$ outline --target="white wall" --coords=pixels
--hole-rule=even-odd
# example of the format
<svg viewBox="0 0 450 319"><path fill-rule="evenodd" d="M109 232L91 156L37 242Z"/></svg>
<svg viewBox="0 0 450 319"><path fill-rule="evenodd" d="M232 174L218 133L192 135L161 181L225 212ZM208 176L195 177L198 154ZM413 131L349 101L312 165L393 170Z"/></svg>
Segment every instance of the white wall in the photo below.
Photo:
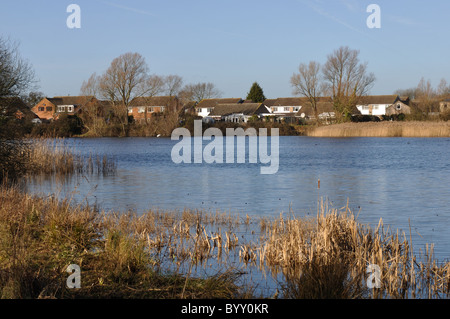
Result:
<svg viewBox="0 0 450 319"><path fill-rule="evenodd" d="M389 104L371 104L372 108L372 114L370 114L370 106L368 105L358 105L357 108L363 115L374 115L378 116L385 115L386 113L386 109L391 105Z"/></svg>

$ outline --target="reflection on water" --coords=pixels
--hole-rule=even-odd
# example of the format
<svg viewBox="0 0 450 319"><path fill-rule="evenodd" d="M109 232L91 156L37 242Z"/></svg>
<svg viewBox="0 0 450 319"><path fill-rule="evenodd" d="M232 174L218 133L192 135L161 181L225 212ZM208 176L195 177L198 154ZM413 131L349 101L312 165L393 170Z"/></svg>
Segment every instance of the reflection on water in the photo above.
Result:
<svg viewBox="0 0 450 319"><path fill-rule="evenodd" d="M178 142L168 139L146 138L131 138L75 139L69 140L76 152L83 154L95 153L114 157L117 161L117 172L113 175L81 175L63 178L34 178L27 183L28 191L35 193L54 194L100 207L105 210L131 210L142 212L151 208L173 209L198 208L213 211L217 209L255 216L277 216L282 212L302 215L315 213L318 197L328 198L335 207L346 206L347 199L361 222L376 226L382 217L384 224L406 232L408 236L411 224L413 242L420 247L425 243L435 243L435 254L438 259L450 258L450 248L447 244L450 238L450 139L361 138L334 139L302 137L280 137L280 168L276 175L260 175L260 164L174 164L171 159L171 148ZM322 184L320 189L316 186L319 178Z"/></svg>

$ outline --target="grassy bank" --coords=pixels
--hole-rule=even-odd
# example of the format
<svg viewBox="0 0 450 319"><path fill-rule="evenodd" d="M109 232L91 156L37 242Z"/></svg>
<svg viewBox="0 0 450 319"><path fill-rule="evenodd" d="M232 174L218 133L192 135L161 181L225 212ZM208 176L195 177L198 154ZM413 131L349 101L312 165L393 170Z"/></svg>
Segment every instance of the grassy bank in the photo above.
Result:
<svg viewBox="0 0 450 319"><path fill-rule="evenodd" d="M63 138L55 139L35 138L37 139L22 139L0 140L0 182L4 179L14 181L24 175L57 174L62 175L82 173L91 174L110 174L116 172L116 162L112 159L106 156L97 154L91 154L88 156L83 156L74 152Z"/></svg>
<svg viewBox="0 0 450 319"><path fill-rule="evenodd" d="M186 259L198 264L205 257L203 233L199 230L192 238L186 237L185 228L202 223L220 222L220 216L216 216L214 220L202 219L194 213L186 212L182 214L151 212L143 216L136 216L132 214L104 214L89 207L71 206L69 202L48 198L43 199L26 195L13 188L1 188L0 193L0 297L5 298L228 298L241 296L235 282L238 273L230 271L222 271L203 279L188 277L180 271L161 268L167 258L180 266ZM82 270L82 289L68 289L65 284L69 274L65 271L70 264L78 264ZM179 241L179 247L174 244Z"/></svg>
<svg viewBox="0 0 450 319"><path fill-rule="evenodd" d="M73 206L67 201L60 201L54 198L40 198L21 193L18 189L2 187L0 191L0 294L2 298L221 298L227 299L255 297L254 289L242 279L243 274L253 267L270 275L282 274L284 281L279 283L279 298L409 298L416 297L435 298L449 295L450 283L450 264L441 264L432 258L432 246L422 258L415 256L406 235L385 231L381 223L377 229L371 229L358 223L348 208L338 210L321 203L316 218L283 217L255 220L218 212L212 213L201 211L150 211L142 215L114 212L103 213L86 206ZM69 275L66 270L71 263L81 267L81 289L70 289L65 286ZM368 289L367 284L369 263L379 265L381 272L381 289ZM254 235L250 237L235 233L239 227ZM212 263L218 265L215 270L209 268Z"/></svg>
<svg viewBox="0 0 450 319"><path fill-rule="evenodd" d="M309 128L306 132L306 136L319 137L450 137L450 122L415 121L397 122L383 121L381 122L347 123L336 124L327 126L313 127Z"/></svg>

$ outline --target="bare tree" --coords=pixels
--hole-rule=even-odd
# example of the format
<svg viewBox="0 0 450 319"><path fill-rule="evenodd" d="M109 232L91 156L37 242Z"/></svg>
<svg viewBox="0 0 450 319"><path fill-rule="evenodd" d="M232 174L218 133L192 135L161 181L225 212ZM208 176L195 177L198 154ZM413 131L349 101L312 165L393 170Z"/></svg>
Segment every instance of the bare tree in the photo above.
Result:
<svg viewBox="0 0 450 319"><path fill-rule="evenodd" d="M319 119L319 114L318 110L317 103L324 90L324 84L321 77L321 67L320 63L314 61L310 61L308 65L303 63L299 65L298 73L294 73L291 79L291 84L293 87L293 94L297 95L301 95L307 98L311 105L314 111L315 117L318 124L320 124Z"/></svg>
<svg viewBox="0 0 450 319"><path fill-rule="evenodd" d="M99 78L99 89L100 95L110 101L116 116L121 123L124 134L125 132L125 127L128 123L128 108L132 100L136 97L145 95L148 92L145 84L149 78L148 71L149 69L144 57L137 53L126 53L113 60L110 66L103 75Z"/></svg>
<svg viewBox="0 0 450 319"><path fill-rule="evenodd" d="M100 80L100 76L99 76L95 73L93 73L89 78L88 80L83 82L80 90L80 94L86 96L95 96L97 97L99 93Z"/></svg>
<svg viewBox="0 0 450 319"><path fill-rule="evenodd" d="M191 101L199 102L204 99L213 98L218 98L222 95L221 91L217 89L213 83L199 83L195 84L189 84L185 86L180 94L183 99Z"/></svg>
<svg viewBox="0 0 450 319"><path fill-rule="evenodd" d="M29 108L32 108L33 107L42 100L45 96L46 95L42 92L38 91L32 91L27 94L25 94L21 95L21 98Z"/></svg>
<svg viewBox="0 0 450 319"><path fill-rule="evenodd" d="M84 127L88 130L90 134L95 135L99 134L98 130L104 123L104 117L102 116L104 112L100 103L97 99L95 104L92 99L98 97L100 88L100 77L94 72L87 81L84 81L81 87L80 91L80 95L85 97L83 104L83 108L80 116L83 121Z"/></svg>
<svg viewBox="0 0 450 319"><path fill-rule="evenodd" d="M444 78L442 78L436 90L436 94L441 98L445 98L449 96L450 96L450 86Z"/></svg>
<svg viewBox="0 0 450 319"><path fill-rule="evenodd" d="M359 50L352 50L347 47L341 47L328 56L327 61L323 69L323 76L329 87L330 92L332 96L334 106L337 112L337 117L351 113L363 95L367 95L374 83L375 77L373 73L368 73L367 68L367 63L360 63L358 58L359 54Z"/></svg>
<svg viewBox="0 0 450 319"><path fill-rule="evenodd" d="M0 37L0 96L17 96L24 93L29 89L34 88L36 81L34 72L30 63L20 56L18 48L18 43Z"/></svg>
<svg viewBox="0 0 450 319"><path fill-rule="evenodd" d="M182 77L181 77L177 75L169 75L162 78L165 83L165 91L168 96L176 96L181 90L182 89L183 81Z"/></svg>
<svg viewBox="0 0 450 319"><path fill-rule="evenodd" d="M428 113L432 112L432 108L436 98L436 92L432 86L431 82L430 80L426 80L422 77L417 87L416 92L416 98L419 104L419 107L424 111Z"/></svg>
<svg viewBox="0 0 450 319"><path fill-rule="evenodd" d="M399 89L394 92L394 94L401 96L405 96L410 98L412 101L416 96L417 88L411 88L407 89Z"/></svg>
<svg viewBox="0 0 450 319"><path fill-rule="evenodd" d="M166 84L164 77L156 75L151 75L144 81L140 83L138 91L140 96L152 97L155 96L159 95L164 92Z"/></svg>

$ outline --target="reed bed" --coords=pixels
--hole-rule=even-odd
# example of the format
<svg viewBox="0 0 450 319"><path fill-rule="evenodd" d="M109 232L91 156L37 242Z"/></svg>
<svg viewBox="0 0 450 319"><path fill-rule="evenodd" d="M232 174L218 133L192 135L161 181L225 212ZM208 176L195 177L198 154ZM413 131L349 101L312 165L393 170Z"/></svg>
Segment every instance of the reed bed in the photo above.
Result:
<svg viewBox="0 0 450 319"><path fill-rule="evenodd" d="M14 188L3 186L0 190L0 296L4 298L244 298L254 296L254 287L240 285L239 281L253 269L276 278L282 278L277 287L280 298L310 298L314 299L339 298L448 298L450 291L450 263L439 262L433 258L433 246L429 245L422 256L415 254L407 234L386 230L381 219L376 229L360 224L348 207L336 209L321 200L315 217L280 216L272 219L264 218L255 223L249 215L242 218L229 213L194 210L170 211L152 210L140 215L132 212L100 212L90 206L74 206L67 200L59 200L53 197L42 198L25 194ZM78 264L82 270L82 289L66 288L66 269L69 264ZM380 269L380 288L368 288L368 265L377 265Z"/></svg>
<svg viewBox="0 0 450 319"><path fill-rule="evenodd" d="M222 213L208 213L196 211L169 212L151 211L141 215L131 213L99 212L93 208L85 206L74 206L67 200L60 201L53 197L41 198L21 193L18 189L3 186L0 190L0 297L6 298L233 298L247 294L235 284L240 274L231 267L224 267L203 279L193 275L193 268L230 251L238 245L237 238L230 229L236 224L235 217ZM69 264L78 264L82 270L82 288L73 290L67 288L65 284L68 276L65 270ZM211 232L212 226L229 230Z"/></svg>
<svg viewBox="0 0 450 319"><path fill-rule="evenodd" d="M105 155L103 156L92 154L88 156L84 156L77 154L71 149L63 138L53 139L45 139L33 139L28 141L22 154L26 161L27 165L26 170L28 174L60 174L64 175L77 173L104 174L114 173L116 170L116 162Z"/></svg>
<svg viewBox="0 0 450 319"><path fill-rule="evenodd" d="M315 127L307 130L305 134L312 137L421 137L425 138L430 137L450 137L450 122L441 121L431 122L416 121L396 122L383 121L381 122L349 123L344 123L325 126Z"/></svg>
<svg viewBox="0 0 450 319"><path fill-rule="evenodd" d="M433 258L433 247L428 245L424 256L414 256L411 243L405 233L392 232L385 228L381 219L377 228L373 229L358 223L348 206L339 210L330 207L321 200L316 218L299 219L291 217L287 218L282 216L270 222L266 220L262 223L264 234L260 246L256 251L260 268L268 268L274 275L281 272L286 279L284 289L286 297L295 298L418 298L449 298L450 289L450 263L440 263ZM380 288L369 289L368 280L369 280L368 265L377 265L380 270Z"/></svg>

